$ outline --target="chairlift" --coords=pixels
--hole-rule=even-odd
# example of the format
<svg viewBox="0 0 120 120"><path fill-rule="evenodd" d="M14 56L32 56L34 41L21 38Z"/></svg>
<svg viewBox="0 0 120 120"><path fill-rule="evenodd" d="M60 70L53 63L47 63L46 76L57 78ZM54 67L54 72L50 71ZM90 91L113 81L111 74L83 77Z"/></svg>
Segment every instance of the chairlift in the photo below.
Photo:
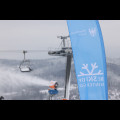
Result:
<svg viewBox="0 0 120 120"><path fill-rule="evenodd" d="M55 56L65 56L73 54L72 53L72 48L68 46L66 48L66 41L68 37L69 39L69 36L58 36L57 38L63 39L62 40L62 44L60 45L62 45L60 49L58 50L51 50L47 53L50 55Z"/></svg>
<svg viewBox="0 0 120 120"><path fill-rule="evenodd" d="M62 39L62 44L60 45L62 45L60 50L58 50L54 51L56 50L52 51L52 50L48 52L49 55L54 56L62 56L67 58L66 63L66 69L65 82L65 86L64 99L62 100L69 100L69 96L70 86L70 82L71 68L71 64L73 56L72 50L71 46L67 46L66 43L66 41L69 36L58 36L58 38Z"/></svg>
<svg viewBox="0 0 120 120"><path fill-rule="evenodd" d="M25 56L27 52L28 51L23 51L24 57L24 59L21 63L19 67L21 72L31 72L32 70L30 64L30 60L26 60Z"/></svg>

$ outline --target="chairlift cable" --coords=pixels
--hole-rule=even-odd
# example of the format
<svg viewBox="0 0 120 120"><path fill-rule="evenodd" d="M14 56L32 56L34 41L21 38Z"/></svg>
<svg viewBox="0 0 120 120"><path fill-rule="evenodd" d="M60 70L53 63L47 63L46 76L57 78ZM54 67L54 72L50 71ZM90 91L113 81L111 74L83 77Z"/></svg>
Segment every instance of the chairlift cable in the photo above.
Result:
<svg viewBox="0 0 120 120"><path fill-rule="evenodd" d="M0 50L0 53L22 53L24 51L22 50ZM27 54L28 53L41 52L48 52L48 50L27 50Z"/></svg>

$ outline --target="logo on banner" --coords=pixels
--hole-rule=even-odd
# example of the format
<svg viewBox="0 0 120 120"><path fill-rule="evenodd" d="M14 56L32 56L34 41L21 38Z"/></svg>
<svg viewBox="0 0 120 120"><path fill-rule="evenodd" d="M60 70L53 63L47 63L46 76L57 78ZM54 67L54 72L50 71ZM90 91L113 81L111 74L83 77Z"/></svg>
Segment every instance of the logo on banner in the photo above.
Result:
<svg viewBox="0 0 120 120"><path fill-rule="evenodd" d="M95 64L91 64L92 69L90 70L87 68L89 67L88 64L83 64L82 70L86 70L87 73L79 72L81 73L77 76L80 77L79 81L80 87L93 87L97 86L95 87L100 86L100 87L104 86L104 76L103 78L104 72L103 74L101 70L98 70L98 72L93 72L97 69L98 69L97 63L93 63Z"/></svg>
<svg viewBox="0 0 120 120"><path fill-rule="evenodd" d="M77 76L83 76L96 75L103 75L102 71L100 70L96 73L94 73L94 70L98 68L97 64L95 63L93 64L91 64L92 69L91 72L88 68L88 64L83 64L82 70L83 69L85 69L87 72L87 74L86 74L82 72L79 73L81 74Z"/></svg>
<svg viewBox="0 0 120 120"><path fill-rule="evenodd" d="M97 29L95 28L89 28L87 33L87 30L83 30L79 31L71 32L71 35L76 35L76 34L80 36L86 36L89 31L89 34L93 37L95 37L97 33Z"/></svg>
<svg viewBox="0 0 120 120"><path fill-rule="evenodd" d="M92 37L96 37L95 36L97 32L96 28L89 28L89 32Z"/></svg>
<svg viewBox="0 0 120 120"><path fill-rule="evenodd" d="M87 31L85 30L80 30L82 31L71 32L71 35L76 35L76 34L80 36L86 36L87 35Z"/></svg>

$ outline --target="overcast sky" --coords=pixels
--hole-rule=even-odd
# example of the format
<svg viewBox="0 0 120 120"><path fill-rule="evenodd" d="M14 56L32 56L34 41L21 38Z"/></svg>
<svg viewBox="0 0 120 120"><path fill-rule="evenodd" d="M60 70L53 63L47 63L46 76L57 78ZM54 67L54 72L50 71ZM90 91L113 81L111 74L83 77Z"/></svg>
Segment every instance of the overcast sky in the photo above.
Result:
<svg viewBox="0 0 120 120"><path fill-rule="evenodd" d="M61 41L58 39L57 38L58 35L66 35L70 34L68 32L67 24L65 20L55 20L51 21L47 20L41 20L33 21L29 20L23 21L16 20L12 21L6 20L8 21L2 20L0 22L0 50L47 50L50 48L57 48L59 45ZM107 57L114 58L120 58L120 53L119 55L120 47L120 21L114 20L101 20L100 23L104 39L105 46L106 52ZM20 55L7 54L0 53L0 58L12 58L14 59L19 58ZM36 55L32 53L31 55L31 59L35 59L35 57L40 57L46 58L48 57L47 53L38 53L40 54L36 56Z"/></svg>

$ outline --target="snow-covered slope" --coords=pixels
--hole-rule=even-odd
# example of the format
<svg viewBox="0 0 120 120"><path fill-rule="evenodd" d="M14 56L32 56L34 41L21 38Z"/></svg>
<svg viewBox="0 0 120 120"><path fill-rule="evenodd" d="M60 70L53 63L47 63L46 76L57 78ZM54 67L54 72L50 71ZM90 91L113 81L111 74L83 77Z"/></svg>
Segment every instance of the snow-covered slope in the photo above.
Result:
<svg viewBox="0 0 120 120"><path fill-rule="evenodd" d="M37 99L44 100L48 99L48 93L46 92L39 92L42 91L47 91L48 89L49 82L52 80L54 80L58 81L59 85L59 89L63 89L59 91L59 95L55 97L55 99L62 98L64 95L64 85L65 75L66 59L62 57L60 57L60 58L44 60L31 60L31 66L33 70L32 72L28 73L21 73L19 69L19 67L20 61L14 60L0 60L0 97L2 94L5 98L6 99ZM77 83L76 79L74 80L73 80L75 75L74 73L74 69L73 67L72 72L72 85ZM76 96L78 96L79 97L77 93ZM75 92L76 93L79 91Z"/></svg>
<svg viewBox="0 0 120 120"><path fill-rule="evenodd" d="M66 59L63 57L58 58L58 56L56 59L36 60L31 60L31 65L33 69L33 71L29 73L21 73L19 69L19 67L20 61L14 60L0 60L0 96L4 95L5 99L13 99L18 100L22 99L22 100L26 99L31 100L47 100L48 98L49 97L47 92L49 83L51 80L55 80L58 81L59 85L59 94L54 97L54 99L59 99L63 98L64 94L64 85L65 75ZM109 99L120 99L120 63L118 59L112 59L114 60L108 59L107 60L108 82L109 94ZM75 77L74 63L72 63L71 78L71 82L70 99L75 100L73 99L78 100L79 98L77 83L76 76Z"/></svg>

